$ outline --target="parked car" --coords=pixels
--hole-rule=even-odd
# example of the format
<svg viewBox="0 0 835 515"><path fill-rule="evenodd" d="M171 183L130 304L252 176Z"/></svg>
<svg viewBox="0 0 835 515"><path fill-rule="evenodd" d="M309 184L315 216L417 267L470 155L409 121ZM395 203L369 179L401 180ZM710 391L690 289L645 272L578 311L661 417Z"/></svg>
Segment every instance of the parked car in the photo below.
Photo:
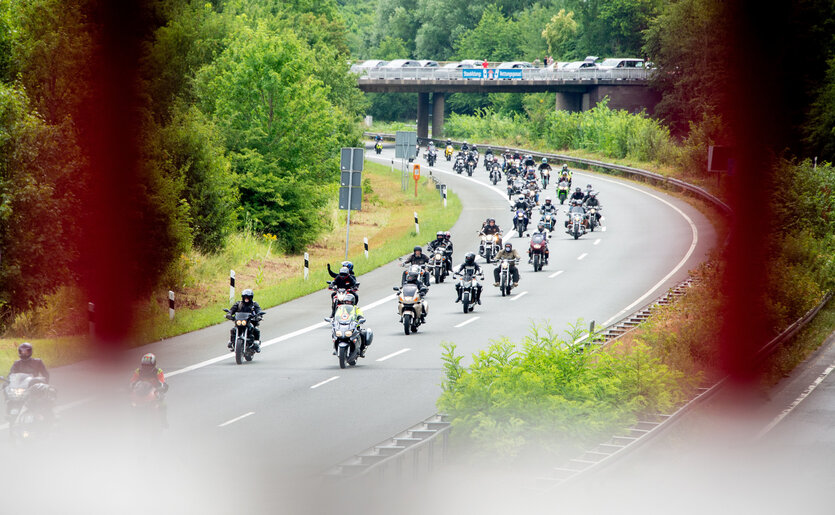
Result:
<svg viewBox="0 0 835 515"><path fill-rule="evenodd" d="M367 60L362 62L354 64L350 67L350 71L356 73L363 74L369 70L381 67L386 65L388 61L382 60Z"/></svg>
<svg viewBox="0 0 835 515"><path fill-rule="evenodd" d="M418 62L420 63L421 67L426 68L438 68L440 64L436 61L430 60L419 60Z"/></svg>
<svg viewBox="0 0 835 515"><path fill-rule="evenodd" d="M422 66L420 61L407 59L395 59L381 67L389 69L394 68L407 68L414 67L419 68Z"/></svg>
<svg viewBox="0 0 835 515"><path fill-rule="evenodd" d="M495 68L500 69L509 69L530 68L534 68L534 66L529 62L515 61L510 62L504 62L500 64Z"/></svg>
<svg viewBox="0 0 835 515"><path fill-rule="evenodd" d="M635 58L609 58L602 61L597 67L602 70L619 69L645 69L645 62L643 59Z"/></svg>
<svg viewBox="0 0 835 515"><path fill-rule="evenodd" d="M576 61L565 64L559 71L591 71L597 69L597 65L592 61Z"/></svg>

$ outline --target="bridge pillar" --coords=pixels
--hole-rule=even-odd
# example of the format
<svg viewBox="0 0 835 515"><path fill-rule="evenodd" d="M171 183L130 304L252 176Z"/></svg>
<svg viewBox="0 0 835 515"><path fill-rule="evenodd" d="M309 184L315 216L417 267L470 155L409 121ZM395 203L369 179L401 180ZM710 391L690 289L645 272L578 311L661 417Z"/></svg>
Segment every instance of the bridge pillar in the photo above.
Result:
<svg viewBox="0 0 835 515"><path fill-rule="evenodd" d="M417 138L428 138L429 108L429 93L418 93L417 125Z"/></svg>
<svg viewBox="0 0 835 515"><path fill-rule="evenodd" d="M557 92L556 97L555 106L556 110L580 111L582 107L582 101L583 93L575 92Z"/></svg>
<svg viewBox="0 0 835 515"><path fill-rule="evenodd" d="M443 137L444 116L445 104L445 94L441 92L434 92L432 96L433 107L432 118L432 139L442 139Z"/></svg>

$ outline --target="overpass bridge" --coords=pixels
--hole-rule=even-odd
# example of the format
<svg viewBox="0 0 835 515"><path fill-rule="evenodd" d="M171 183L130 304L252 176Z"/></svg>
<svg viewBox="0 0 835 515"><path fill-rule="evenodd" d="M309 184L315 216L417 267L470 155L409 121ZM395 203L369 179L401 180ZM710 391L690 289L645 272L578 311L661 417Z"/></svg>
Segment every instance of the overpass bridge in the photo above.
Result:
<svg viewBox="0 0 835 515"><path fill-rule="evenodd" d="M588 110L608 96L610 108L638 112L644 109L652 113L661 96L651 87L649 78L653 71L644 69L580 70L567 71L532 68L520 69L412 68L374 68L360 72L357 83L363 92L418 93L418 113L417 134L419 138L428 138L430 95L432 95L432 138L443 138L445 95L451 93L532 93L555 92L555 108L559 110L579 111Z"/></svg>

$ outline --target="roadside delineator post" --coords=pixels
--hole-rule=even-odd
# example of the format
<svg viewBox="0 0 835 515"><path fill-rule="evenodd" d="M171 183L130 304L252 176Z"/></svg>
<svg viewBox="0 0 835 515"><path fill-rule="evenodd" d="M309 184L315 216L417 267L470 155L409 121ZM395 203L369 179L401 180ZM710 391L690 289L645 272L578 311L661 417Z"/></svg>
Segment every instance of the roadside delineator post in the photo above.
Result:
<svg viewBox="0 0 835 515"><path fill-rule="evenodd" d="M419 235L419 225L418 216L417 212L414 212L415 230L417 235L418 233Z"/></svg>
<svg viewBox="0 0 835 515"><path fill-rule="evenodd" d="M235 272L234 270L230 270L230 291L229 298L230 304L234 302L235 298Z"/></svg>
<svg viewBox="0 0 835 515"><path fill-rule="evenodd" d="M442 183L441 188L443 200L443 204L446 209L447 205L447 187L444 183L443 185Z"/></svg>
<svg viewBox="0 0 835 515"><path fill-rule="evenodd" d="M368 259L369 255L369 249L368 238L366 237L365 236L363 240L364 246L364 250L365 258Z"/></svg>
<svg viewBox="0 0 835 515"><path fill-rule="evenodd" d="M169 290L168 295L169 317L170 320L173 320L175 315L175 296L174 292Z"/></svg>
<svg viewBox="0 0 835 515"><path fill-rule="evenodd" d="M309 256L308 252L304 252L304 280L308 280L309 276Z"/></svg>

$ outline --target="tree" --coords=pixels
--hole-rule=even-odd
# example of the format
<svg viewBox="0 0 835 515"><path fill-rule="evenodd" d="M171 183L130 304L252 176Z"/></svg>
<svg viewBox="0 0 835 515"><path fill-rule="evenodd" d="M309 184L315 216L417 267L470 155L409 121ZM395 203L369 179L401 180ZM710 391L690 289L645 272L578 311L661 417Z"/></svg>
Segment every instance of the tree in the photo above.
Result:
<svg viewBox="0 0 835 515"><path fill-rule="evenodd" d="M830 162L835 162L835 56L828 63L827 74L823 85L819 90L811 106L808 123L805 127L805 141L811 152L822 160L826 160Z"/></svg>
<svg viewBox="0 0 835 515"><path fill-rule="evenodd" d="M503 61L518 60L523 51L522 47L523 39L517 23L505 17L496 5L490 5L484 11L477 25L473 29L465 31L455 43L456 55L459 59L486 59L492 61Z"/></svg>
<svg viewBox="0 0 835 515"><path fill-rule="evenodd" d="M328 101L328 89L313 73L314 56L292 31L276 33L260 23L256 28L242 27L221 56L198 72L197 84L203 110L211 115L224 135L234 171L237 175L243 208L262 230L277 234L287 250L298 251L315 238L324 225L321 211L333 190L340 137L334 106Z"/></svg>
<svg viewBox="0 0 835 515"><path fill-rule="evenodd" d="M574 12L567 12L562 8L557 14L553 16L542 32L542 36L547 42L549 54L556 54L558 60L565 59L570 53L569 44L572 43L578 31L578 24L574 18Z"/></svg>

